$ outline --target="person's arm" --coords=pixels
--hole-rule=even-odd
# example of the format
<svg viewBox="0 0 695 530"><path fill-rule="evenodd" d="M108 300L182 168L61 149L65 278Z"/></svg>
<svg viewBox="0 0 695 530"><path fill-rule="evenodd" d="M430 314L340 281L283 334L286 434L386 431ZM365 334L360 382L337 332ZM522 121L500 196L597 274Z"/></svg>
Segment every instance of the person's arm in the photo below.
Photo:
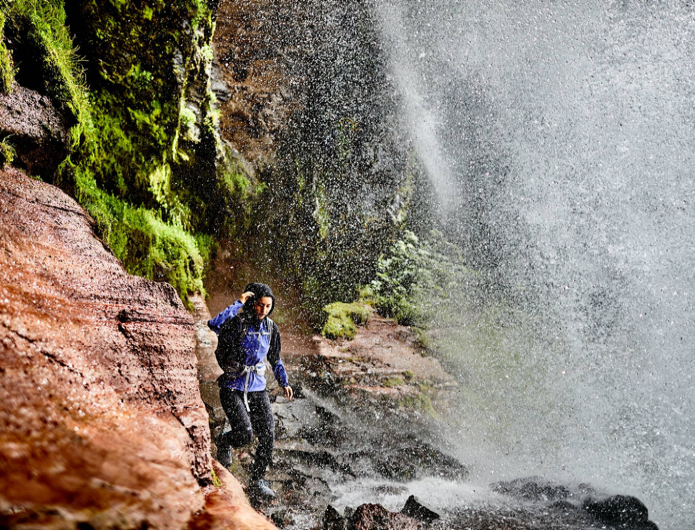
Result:
<svg viewBox="0 0 695 530"><path fill-rule="evenodd" d="M288 399L292 399L293 393L291 386L289 385L287 373L280 357L281 349L281 343L280 334L277 325L273 324L271 342L268 354L268 359L271 365L273 372L278 383L284 390L285 395Z"/></svg>
<svg viewBox="0 0 695 530"><path fill-rule="evenodd" d="M238 300L225 309L216 316L208 321L207 326L214 332L219 335L222 327L225 322L230 319L237 315L243 304L240 300Z"/></svg>
<svg viewBox="0 0 695 530"><path fill-rule="evenodd" d="M249 296L253 295L254 293L246 292L241 295L240 299L236 301L216 316L208 321L207 326L218 335L219 335L223 324L238 314Z"/></svg>

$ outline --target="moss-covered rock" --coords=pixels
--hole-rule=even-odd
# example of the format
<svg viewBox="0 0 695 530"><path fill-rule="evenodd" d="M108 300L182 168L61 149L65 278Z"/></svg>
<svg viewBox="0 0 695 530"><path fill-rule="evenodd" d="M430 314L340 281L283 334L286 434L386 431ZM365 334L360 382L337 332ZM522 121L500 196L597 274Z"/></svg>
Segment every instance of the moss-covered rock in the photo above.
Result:
<svg viewBox="0 0 695 530"><path fill-rule="evenodd" d="M253 194L256 187L221 146L217 133L214 96L210 90L211 42L216 4L194 0L178 2L98 2L91 0L0 0L0 14L6 16L5 32L11 45L6 49L1 38L0 63L3 77L8 71L4 64L18 64L16 82L49 97L66 119L70 128L70 152L53 174L40 174L45 180L61 187L80 201L94 219L98 235L112 248L129 272L172 284L189 307L188 292L203 291L202 280L206 261L214 242L212 231L242 221L249 202L236 200ZM216 235L223 238L225 230L218 230Z"/></svg>
<svg viewBox="0 0 695 530"><path fill-rule="evenodd" d="M401 377L396 376L392 376L385 379L382 383L383 386L389 388L393 388L405 385L406 384L405 380Z"/></svg>
<svg viewBox="0 0 695 530"><path fill-rule="evenodd" d="M335 302L324 307L323 310L327 317L322 330L322 335L330 339L345 338L351 341L356 336L356 324L366 324L371 314L371 308L366 304L359 302L349 303Z"/></svg>
<svg viewBox="0 0 695 530"><path fill-rule="evenodd" d="M415 394L403 396L401 400L399 400L399 406L406 409L412 409L424 413L433 417L436 416L436 412L433 406L431 398L427 391L422 389Z"/></svg>
<svg viewBox="0 0 695 530"><path fill-rule="evenodd" d="M14 65L11 54L4 42L4 27L6 18L4 14L0 11L0 94L10 94L15 72Z"/></svg>
<svg viewBox="0 0 695 530"><path fill-rule="evenodd" d="M85 83L83 69L77 57L73 40L66 23L66 14L63 2L59 0L48 1L34 0L0 0L0 6L6 17L4 33L11 45L7 48L13 63L19 66L13 72L18 83L50 97L57 108L64 113L71 127L72 146L76 149L90 132L92 127L89 96Z"/></svg>

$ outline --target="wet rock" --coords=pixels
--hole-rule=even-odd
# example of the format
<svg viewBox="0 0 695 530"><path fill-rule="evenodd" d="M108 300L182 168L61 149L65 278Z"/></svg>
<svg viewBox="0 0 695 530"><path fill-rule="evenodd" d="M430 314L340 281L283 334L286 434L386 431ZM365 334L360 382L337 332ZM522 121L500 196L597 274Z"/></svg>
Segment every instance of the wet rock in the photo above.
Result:
<svg viewBox="0 0 695 530"><path fill-rule="evenodd" d="M281 509L276 511L271 515L271 519L274 524L279 528L284 528L289 526L294 523L294 519L292 515L292 511L288 509Z"/></svg>
<svg viewBox="0 0 695 530"><path fill-rule="evenodd" d="M573 514L577 514L581 512L582 508L578 505L568 501L564 500L560 500L552 503L548 506L549 509L565 516L569 516Z"/></svg>
<svg viewBox="0 0 695 530"><path fill-rule="evenodd" d="M329 505L326 509L323 519L323 530L345 530L347 521L333 506Z"/></svg>
<svg viewBox="0 0 695 530"><path fill-rule="evenodd" d="M363 504L356 509L354 513L350 518L347 526L347 530L417 530L419 526L418 522L411 518L400 513L396 513L388 511L382 506L378 504Z"/></svg>
<svg viewBox="0 0 695 530"><path fill-rule="evenodd" d="M345 424L334 414L324 407L316 406L315 411L316 419L313 423L304 425L300 429L298 435L314 445L326 447L336 447L347 440L350 433Z"/></svg>
<svg viewBox="0 0 695 530"><path fill-rule="evenodd" d="M256 0L241 2L224 0L219 3L214 40L216 67L212 77L212 90L216 93L220 103L222 136L243 152L245 158L252 161L271 155L276 147L275 138L287 124L287 118L296 102L288 100L283 94L289 95L302 82L292 75L292 61L288 59L301 51L296 38L304 32L301 12L290 2L285 0L269 3Z"/></svg>
<svg viewBox="0 0 695 530"><path fill-rule="evenodd" d="M132 276L92 232L92 220L81 207L57 188L30 178L15 168L0 169L0 437L0 507L19 506L24 509L7 517L0 512L0 526L34 525L39 517L43 526L95 528L194 528L239 527L238 519L259 517L244 502L243 492L234 490L234 479L220 467L215 473L227 486L215 489L212 484L208 419L198 390L193 321L172 286ZM268 524L256 521L254 528L273 528Z"/></svg>
<svg viewBox="0 0 695 530"><path fill-rule="evenodd" d="M640 529L645 528L652 528L656 526L643 526L649 523L648 508L638 499L632 496L616 495L602 500L589 499L584 502L584 508L597 519L603 522L611 524L638 524Z"/></svg>
<svg viewBox="0 0 695 530"><path fill-rule="evenodd" d="M327 451L311 451L282 449L278 449L276 452L279 459L295 461L298 464L315 468L322 470L331 470L339 473L343 475L356 476L348 464L337 457Z"/></svg>
<svg viewBox="0 0 695 530"><path fill-rule="evenodd" d="M413 494L407 500L401 512L404 515L428 523L440 518L440 515L422 504Z"/></svg>
<svg viewBox="0 0 695 530"><path fill-rule="evenodd" d="M538 477L530 477L517 479L507 482L499 482L491 485L492 490L498 493L526 500L539 501L554 501L566 499L572 495L570 491L566 486L556 484Z"/></svg>
<svg viewBox="0 0 695 530"><path fill-rule="evenodd" d="M351 457L356 463L352 468L359 469L358 462L363 467L363 473L376 473L387 479L401 481L415 480L424 476L437 476L456 480L463 479L469 474L467 468L456 459L444 453L430 444L408 434L373 436L369 446L383 448L379 451L367 450L353 453Z"/></svg>
<svg viewBox="0 0 695 530"><path fill-rule="evenodd" d="M69 137L67 124L64 118L53 105L50 99L33 90L26 88L15 83L11 95L0 94L0 139L7 137L16 151L17 159L14 164L25 168L32 175L38 175L50 181L57 167L67 157Z"/></svg>
<svg viewBox="0 0 695 530"><path fill-rule="evenodd" d="M293 388L294 394L294 398L297 399L305 399L306 397L303 386L301 383L297 383Z"/></svg>

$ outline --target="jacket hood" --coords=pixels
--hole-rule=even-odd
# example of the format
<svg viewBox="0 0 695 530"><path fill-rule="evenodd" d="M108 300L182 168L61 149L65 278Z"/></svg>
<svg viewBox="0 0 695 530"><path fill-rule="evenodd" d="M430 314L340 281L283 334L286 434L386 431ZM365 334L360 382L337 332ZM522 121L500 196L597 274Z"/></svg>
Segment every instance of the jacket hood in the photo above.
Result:
<svg viewBox="0 0 695 530"><path fill-rule="evenodd" d="M266 297L270 297L272 300L272 306L267 316L271 315L275 306L275 298L270 287L268 285L261 283L250 283L245 287L244 292L251 292L255 295L251 297L245 302L243 309L243 313L255 316L255 312L253 309L255 302L261 298Z"/></svg>

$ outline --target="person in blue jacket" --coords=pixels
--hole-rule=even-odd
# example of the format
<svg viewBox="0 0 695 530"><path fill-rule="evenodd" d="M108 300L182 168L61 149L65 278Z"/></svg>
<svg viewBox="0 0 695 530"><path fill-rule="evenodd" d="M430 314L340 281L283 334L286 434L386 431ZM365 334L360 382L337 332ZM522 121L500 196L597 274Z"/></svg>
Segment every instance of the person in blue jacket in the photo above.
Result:
<svg viewBox="0 0 695 530"><path fill-rule="evenodd" d="M209 328L219 335L218 346L215 353L218 363L224 372L218 379L221 402L231 426L231 431L224 434L217 439L218 461L227 468L231 463L231 449L249 444L255 432L259 441L249 485L250 494L274 499L274 493L264 478L267 467L271 460L274 442L274 419L266 389L265 358L269 361L275 377L288 399L292 399L293 391L289 384L285 368L280 358L281 346L280 334L277 326L269 317L274 308L275 299L269 286L261 283L252 283L247 286L241 298L208 322Z"/></svg>

